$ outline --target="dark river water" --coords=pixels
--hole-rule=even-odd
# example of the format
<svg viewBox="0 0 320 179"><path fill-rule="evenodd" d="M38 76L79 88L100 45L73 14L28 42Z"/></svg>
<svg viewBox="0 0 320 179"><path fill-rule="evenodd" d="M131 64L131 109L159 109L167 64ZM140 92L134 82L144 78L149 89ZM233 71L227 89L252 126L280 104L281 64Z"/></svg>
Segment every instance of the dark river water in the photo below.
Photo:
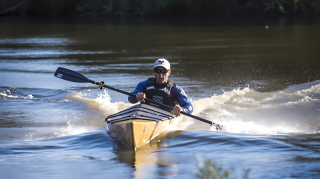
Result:
<svg viewBox="0 0 320 179"><path fill-rule="evenodd" d="M149 20L137 19L133 22L129 20L110 21L106 20L87 19L80 21L1 18L0 23L0 168L1 178L117 178L196 178L205 159L209 159L218 166L230 172L230 178L242 178L244 171L249 171L248 178L320 178L320 24L313 21L292 20L288 23L285 19L249 23L242 19L226 23L207 21ZM85 83L73 83L56 78L52 75L58 67L65 67L81 73L90 79L97 81L104 81L108 85L131 93L139 82L152 76L152 67L155 60L162 57L170 60L172 70L171 79L184 89L194 105L194 115L225 125L225 131L217 132L207 124L182 116L182 124L164 137L156 139L146 146L131 151L107 135L104 120L107 116L131 106L125 95Z"/></svg>

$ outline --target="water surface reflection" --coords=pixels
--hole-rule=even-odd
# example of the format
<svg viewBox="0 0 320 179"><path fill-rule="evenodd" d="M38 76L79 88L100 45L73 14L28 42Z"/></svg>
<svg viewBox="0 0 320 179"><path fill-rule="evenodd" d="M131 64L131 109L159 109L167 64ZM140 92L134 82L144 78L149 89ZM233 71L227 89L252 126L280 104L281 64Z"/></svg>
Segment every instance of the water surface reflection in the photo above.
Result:
<svg viewBox="0 0 320 179"><path fill-rule="evenodd" d="M0 160L0 172L4 178L41 178L45 176L55 178L100 178L104 177L121 178L161 178L165 177L180 178L192 178L192 172L199 163L194 156L208 157L217 162L222 168L234 168L234 178L239 178L242 169L251 169L250 178L316 178L319 174L319 145L320 53L318 46L320 26L316 24L297 23L293 21L275 22L263 21L253 24L246 21L230 21L226 24L211 20L168 22L139 23L126 20L117 22L94 20L53 22L5 20L1 19L0 30L0 152L2 156ZM224 132L215 132L207 125L189 118L183 118L182 125L186 126L184 131L174 131L135 151L127 149L110 138L104 130L104 119L109 115L129 107L126 96L113 91L103 90L89 84L71 83L52 77L56 68L62 66L79 72L96 81L103 81L107 84L126 91L132 91L140 81L152 76L152 65L156 59L162 57L166 58L172 63L172 72L171 79L184 89L192 101L195 109L194 115L223 124L229 129Z"/></svg>

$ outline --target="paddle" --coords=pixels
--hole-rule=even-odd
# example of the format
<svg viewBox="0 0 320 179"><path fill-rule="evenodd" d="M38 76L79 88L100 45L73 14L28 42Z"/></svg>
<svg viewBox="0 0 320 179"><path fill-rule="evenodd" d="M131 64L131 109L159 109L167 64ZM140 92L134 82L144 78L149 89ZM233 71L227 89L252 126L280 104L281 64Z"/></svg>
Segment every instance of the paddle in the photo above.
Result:
<svg viewBox="0 0 320 179"><path fill-rule="evenodd" d="M55 77L69 81L73 82L86 83L91 83L99 86L101 90L103 86L104 87L121 93L134 97L136 97L135 95L125 91L120 90L110 86L105 85L104 82L96 82L87 78L81 74L72 70L61 67L59 67L54 74ZM215 126L217 131L221 131L223 128L223 126L215 123L211 121L193 115L182 111L180 114L182 114L198 120ZM151 102L164 107L172 110L174 108L173 107L163 104L160 103L147 98L146 97L145 101Z"/></svg>

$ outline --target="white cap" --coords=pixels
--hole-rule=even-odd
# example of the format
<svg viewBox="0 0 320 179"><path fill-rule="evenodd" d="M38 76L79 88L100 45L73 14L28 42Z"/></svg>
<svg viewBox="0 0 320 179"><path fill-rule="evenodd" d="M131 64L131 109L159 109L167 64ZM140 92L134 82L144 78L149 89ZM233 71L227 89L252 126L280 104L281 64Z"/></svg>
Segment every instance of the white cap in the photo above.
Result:
<svg viewBox="0 0 320 179"><path fill-rule="evenodd" d="M159 66L161 66L167 69L168 71L170 68L170 64L166 59L162 58L160 59L158 59L155 63L153 68L155 68Z"/></svg>

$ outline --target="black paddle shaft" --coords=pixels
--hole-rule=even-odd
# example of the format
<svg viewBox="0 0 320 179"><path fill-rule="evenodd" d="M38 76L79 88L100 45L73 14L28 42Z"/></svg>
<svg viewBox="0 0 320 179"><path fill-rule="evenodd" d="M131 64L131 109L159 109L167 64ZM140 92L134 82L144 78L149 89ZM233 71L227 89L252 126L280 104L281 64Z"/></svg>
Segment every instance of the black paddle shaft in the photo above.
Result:
<svg viewBox="0 0 320 179"><path fill-rule="evenodd" d="M127 95L134 97L136 97L137 96L133 94L104 84L104 82L98 82L91 80L87 78L81 74L77 72L61 67L59 67L54 74L55 77L69 81L74 82L86 83L85 82L91 83L97 85L99 85L100 88L104 87ZM215 123L212 121L207 120L182 111L181 114L185 115L203 122L207 123L216 127L216 130L222 130L223 126ZM160 103L150 99L146 98L145 101L147 101L172 110L174 108L173 107Z"/></svg>

